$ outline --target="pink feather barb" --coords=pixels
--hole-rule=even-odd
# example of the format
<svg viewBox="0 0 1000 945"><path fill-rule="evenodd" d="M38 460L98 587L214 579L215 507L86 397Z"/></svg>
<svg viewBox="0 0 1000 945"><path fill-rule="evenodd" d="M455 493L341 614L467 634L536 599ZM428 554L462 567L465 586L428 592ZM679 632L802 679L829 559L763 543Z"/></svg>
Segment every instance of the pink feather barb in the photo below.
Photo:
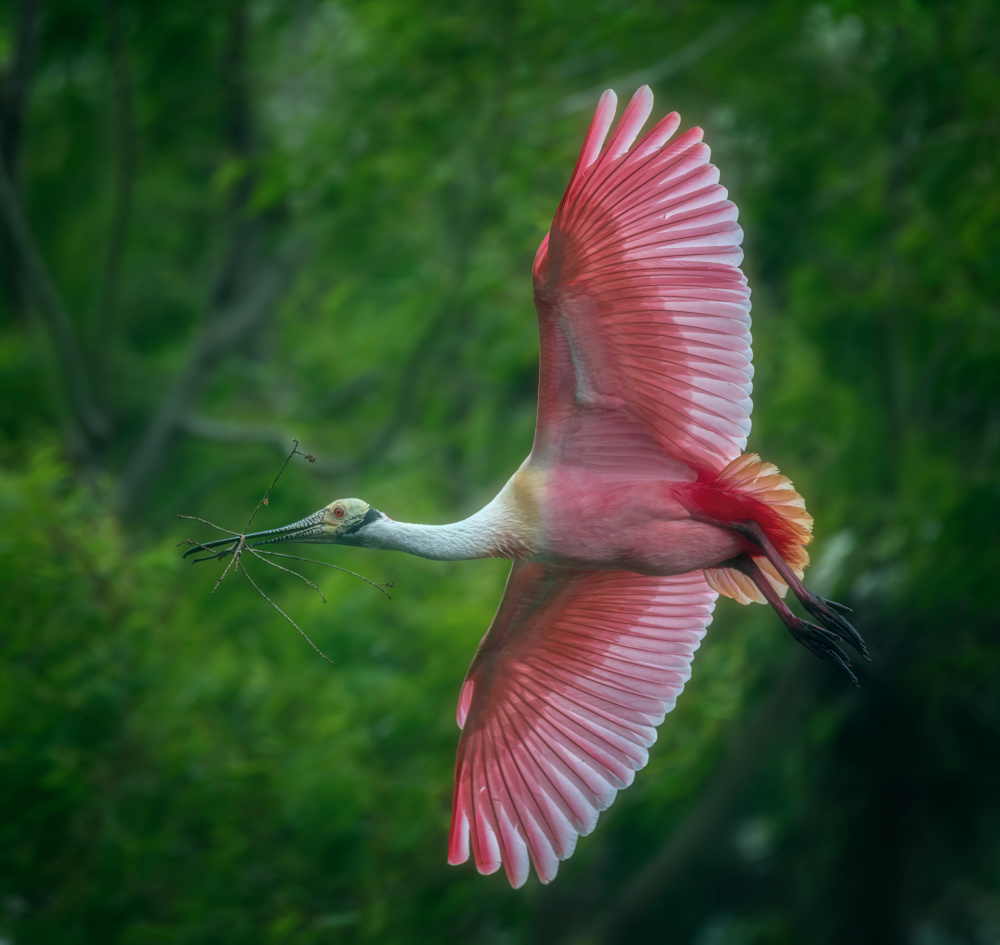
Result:
<svg viewBox="0 0 1000 945"><path fill-rule="evenodd" d="M602 95L565 194L534 260L533 279L540 338L538 415L532 453L482 516L495 507L502 538L484 544L481 554L509 554L515 561L498 611L473 660L459 699L458 720L463 731L458 749L449 860L459 864L472 856L481 873L504 869L515 888L525 883L532 867L545 883L646 761L658 727L682 690L720 592L743 602L760 599L771 605L797 641L856 681L840 640L867 656L864 642L844 615L848 609L810 593L801 582L813 522L789 479L754 454L743 454L750 428L752 374L749 288L740 267L742 231L698 127L673 138L681 120L671 113L637 141L652 108L652 92L639 88L605 146L617 103L613 91ZM787 588L820 625L796 617L781 599Z"/></svg>
<svg viewBox="0 0 1000 945"><path fill-rule="evenodd" d="M737 208L729 201L697 128L669 142L680 121L673 113L631 147L653 104L647 87L637 91L604 152L598 151L612 121L608 93L602 98L572 178L535 263L535 293L541 339L542 372L534 453L572 452L573 442L559 433L560 420L573 413L584 386L591 399L609 398L648 425L665 453L705 471L717 472L745 448L749 427L751 377L749 288L740 268L742 232L737 223ZM587 299L587 311L578 311L580 298Z"/></svg>
<svg viewBox="0 0 1000 945"><path fill-rule="evenodd" d="M611 90L601 97L567 189L535 259L534 280L541 344L538 418L532 458L552 468L601 468L601 462L652 478L679 479L702 472L718 472L744 448L749 430L751 376L748 287L740 268L742 232L697 128L669 143L681 120L672 112L635 143L653 108L652 92L645 85L636 92L607 143L617 101ZM657 729L689 677L691 659L710 621L716 594L701 571L657 578L623 571L572 571L519 561L515 563L499 610L471 666L460 697L458 717L463 733L458 753L449 860L459 864L472 855L481 873L504 867L513 886L523 885L532 866L546 883L618 792L645 763Z"/></svg>
<svg viewBox="0 0 1000 945"><path fill-rule="evenodd" d="M463 863L472 851L479 871L489 874L503 865L513 886L525 883L531 863L543 883L552 880L560 862L572 853L578 836L592 831L599 815L645 764L658 727L690 677L690 663L710 620L716 596L700 572L670 577L643 576L627 572L567 571L519 561L512 570L501 606L474 660L463 689L463 707L471 688L475 695L468 710L458 753L449 862Z"/></svg>

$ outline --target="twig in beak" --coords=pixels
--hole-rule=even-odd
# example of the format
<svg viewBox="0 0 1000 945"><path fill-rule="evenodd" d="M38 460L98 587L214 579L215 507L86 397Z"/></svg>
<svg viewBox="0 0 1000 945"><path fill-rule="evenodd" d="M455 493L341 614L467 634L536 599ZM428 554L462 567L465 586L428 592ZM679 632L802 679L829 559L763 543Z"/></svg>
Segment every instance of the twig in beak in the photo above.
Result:
<svg viewBox="0 0 1000 945"><path fill-rule="evenodd" d="M244 550L248 551L253 555L271 566L285 572L293 575L299 578L318 593L324 603L327 603L326 599L321 590L316 584L300 573L271 561L266 558L260 552L248 547Z"/></svg>
<svg viewBox="0 0 1000 945"><path fill-rule="evenodd" d="M238 537L240 533L235 532L217 525L203 518L189 515L179 514L176 517L200 522L227 534ZM187 542L196 545L200 544L186 538L183 542L178 542L178 545Z"/></svg>
<svg viewBox="0 0 1000 945"><path fill-rule="evenodd" d="M261 507L267 505L270 495L294 454L302 455L307 461L314 462L315 458L298 450L299 441L296 439L292 448L278 472L251 514L241 532L234 532L198 516L182 515L178 517L199 522L233 537L222 550L214 550L218 545L227 543L224 538L204 544L189 538L177 543L190 545L191 549L186 554L196 549L206 551L206 556L194 559L194 563L211 560L219 560L228 556L232 556L212 590L212 596L232 569L243 574L261 597L302 635L310 645L321 657L332 665L333 661L322 652L297 623L266 595L250 575L242 561L242 555L247 551L271 566L297 577L317 592L325 604L326 599L318 585L299 572L271 561L266 556L278 556L300 561L315 563L359 578L392 599L385 588L394 587L392 583L377 583L358 573L326 562L275 551L266 551L253 548L247 545L247 533Z"/></svg>
<svg viewBox="0 0 1000 945"><path fill-rule="evenodd" d="M261 597L267 601L282 617L289 622L321 657L332 665L335 665L331 659L324 654L301 628L296 624L294 620L290 617L263 592L242 565L238 563L237 567L245 576ZM234 564L236 560L234 557Z"/></svg>
<svg viewBox="0 0 1000 945"><path fill-rule="evenodd" d="M384 589L396 587L393 582L377 583L358 573L350 570L318 559L314 559L273 551L265 551L247 548L257 555L264 555L279 556L320 565L357 577L378 590L391 600L391 595Z"/></svg>

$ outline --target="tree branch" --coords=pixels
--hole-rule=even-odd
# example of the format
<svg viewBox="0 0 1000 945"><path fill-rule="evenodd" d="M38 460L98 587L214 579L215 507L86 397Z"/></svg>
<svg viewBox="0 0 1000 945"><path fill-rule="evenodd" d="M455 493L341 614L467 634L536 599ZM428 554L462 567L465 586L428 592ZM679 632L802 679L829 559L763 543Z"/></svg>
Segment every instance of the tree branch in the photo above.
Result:
<svg viewBox="0 0 1000 945"><path fill-rule="evenodd" d="M139 489L159 466L171 437L199 399L210 381L212 372L230 352L260 327L290 289L300 268L306 251L301 241L293 241L277 254L272 263L260 266L255 278L234 305L208 324L192 342L186 366L176 377L120 477L116 504L123 511L128 509Z"/></svg>
<svg viewBox="0 0 1000 945"><path fill-rule="evenodd" d="M469 336L468 331L448 330L469 311L464 295L473 261L481 245L485 219L490 211L490 187L495 178L493 143L497 134L502 134L512 60L507 59L492 97L481 113L480 130L470 141L473 172L470 179L455 181L455 197L447 201L449 224L445 230L451 237L448 254L451 264L442 282L442 290L437 301L437 313L427 324L398 373L394 410L382 428L372 436L356 458L344 466L343 473L362 468L385 452L396 437L419 409L419 392L423 375L438 361L455 359L456 350ZM513 20L504 20L508 26Z"/></svg>
<svg viewBox="0 0 1000 945"><path fill-rule="evenodd" d="M226 207L225 228L228 233L228 243L213 285L212 305L218 309L227 305L238 291L239 283L254 269L256 241L261 221L247 216L246 210L256 182L254 174L249 170L254 138L246 55L249 27L246 0L229 0L227 41L223 55L220 79L223 89L222 138L226 152L242 164L239 178L231 189Z"/></svg>
<svg viewBox="0 0 1000 945"><path fill-rule="evenodd" d="M37 49L40 20L41 4L36 0L20 0L12 30L14 41L10 65L0 76L0 164L7 168L12 187L16 194L20 159L22 133L31 77ZM7 297L9 303L15 310L23 308L23 292L18 275L17 255L10 234L0 226L0 272L6 276L0 279L0 289Z"/></svg>
<svg viewBox="0 0 1000 945"><path fill-rule="evenodd" d="M180 417L177 428L190 435L217 442L232 443L254 443L273 444L283 454L287 453L289 443L302 438L290 428L279 422L260 423L216 418L194 413ZM377 379L375 373L365 373L356 377L339 388L327 394L323 399L324 408L335 414L377 386ZM308 469L326 477L340 476L354 471L358 465L357 460L337 461L317 454Z"/></svg>
<svg viewBox="0 0 1000 945"><path fill-rule="evenodd" d="M229 196L224 223L226 243L208 301L206 323L192 341L185 366L175 378L120 476L116 501L120 513L128 510L139 491L163 461L164 454L182 419L191 414L221 361L259 328L291 288L307 250L303 240L291 240L269 260L261 257L263 221L246 210L255 186L254 174L244 173ZM249 20L247 0L230 0L228 7L228 30L221 58L220 81L224 87L221 135L224 151L248 166L253 154L254 131L247 54Z"/></svg>
<svg viewBox="0 0 1000 945"><path fill-rule="evenodd" d="M288 444L297 439L290 430L277 423L260 423L224 420L193 413L179 418L177 426L186 433L216 442L239 443L262 443L275 445L287 452Z"/></svg>
<svg viewBox="0 0 1000 945"><path fill-rule="evenodd" d="M112 214L103 274L92 325L92 344L94 375L101 402L108 406L108 358L116 343L116 328L121 267L130 216L136 167L136 143L132 83L127 44L118 0L105 0L105 10L108 27L114 91L114 150L116 163Z"/></svg>
<svg viewBox="0 0 1000 945"><path fill-rule="evenodd" d="M28 96L28 91L37 48L40 20L41 4L36 0L20 0L13 29L14 41L10 67L0 77L0 155L12 179L16 180L19 161L21 135Z"/></svg>
<svg viewBox="0 0 1000 945"><path fill-rule="evenodd" d="M19 265L19 272L34 297L56 354L71 415L77 423L83 442L89 445L106 439L109 433L109 422L93 401L81 351L71 322L30 231L5 164L0 160L0 216L10 237Z"/></svg>

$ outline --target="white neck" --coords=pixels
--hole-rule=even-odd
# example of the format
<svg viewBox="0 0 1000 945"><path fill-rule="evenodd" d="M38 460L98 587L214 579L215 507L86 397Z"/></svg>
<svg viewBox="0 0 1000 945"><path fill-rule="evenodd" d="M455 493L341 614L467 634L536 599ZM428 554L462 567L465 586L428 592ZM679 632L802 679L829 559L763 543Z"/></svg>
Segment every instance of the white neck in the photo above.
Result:
<svg viewBox="0 0 1000 945"><path fill-rule="evenodd" d="M434 560L462 560L486 557L514 557L522 555L526 550L523 542L512 532L510 516L506 512L502 494L478 512L462 521L445 525L428 525L399 522L387 518L374 522L357 535L361 546L387 550L397 550Z"/></svg>

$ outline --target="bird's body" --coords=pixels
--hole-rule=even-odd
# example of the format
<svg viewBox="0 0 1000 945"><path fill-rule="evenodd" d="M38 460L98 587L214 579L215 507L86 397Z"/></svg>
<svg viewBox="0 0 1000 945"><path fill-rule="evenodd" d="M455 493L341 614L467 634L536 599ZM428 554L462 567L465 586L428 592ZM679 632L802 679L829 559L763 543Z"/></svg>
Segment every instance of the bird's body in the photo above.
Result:
<svg viewBox="0 0 1000 945"><path fill-rule="evenodd" d="M598 570L626 570L649 575L674 575L720 564L746 550L746 541L729 529L692 518L697 485L690 482L650 478L635 479L583 468L565 467L546 470L529 458L489 505L464 521L442 526L415 525L387 520L382 527L374 525L348 543L375 548L405 551L440 560L460 560L482 557L503 557L565 567Z"/></svg>
<svg viewBox="0 0 1000 945"><path fill-rule="evenodd" d="M464 521L439 526L398 523L360 499L338 500L298 523L254 536L259 544L277 541L324 542L396 550L442 560L502 556L514 561L498 612L474 657L459 699L460 738L449 859L456 864L473 855L480 871L493 872L503 863L514 886L526 881L530 863L545 883L644 762L658 726L689 678L691 660L710 621L717 594L771 604L797 640L850 675L842 638L864 654L863 642L836 604L817 598L800 584L813 522L787 477L745 449L750 423L749 289L740 268L742 231L697 128L670 142L680 120L672 113L634 143L653 106L647 87L637 92L608 143L603 144L616 110L613 92L602 96L570 184L534 262L533 281L541 346L538 415L532 452L491 503ZM795 617L780 599L789 587L820 625Z"/></svg>

